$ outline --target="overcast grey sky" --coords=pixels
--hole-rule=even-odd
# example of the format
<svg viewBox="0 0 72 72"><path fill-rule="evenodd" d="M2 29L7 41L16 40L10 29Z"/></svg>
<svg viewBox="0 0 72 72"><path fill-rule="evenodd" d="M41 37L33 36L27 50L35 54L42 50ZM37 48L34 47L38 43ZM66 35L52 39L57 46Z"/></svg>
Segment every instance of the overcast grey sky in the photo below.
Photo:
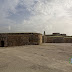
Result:
<svg viewBox="0 0 72 72"><path fill-rule="evenodd" d="M43 31L46 31L46 34L50 34L54 32L66 33L68 35L72 35L72 0L0 0L0 32L36 32L43 33Z"/></svg>

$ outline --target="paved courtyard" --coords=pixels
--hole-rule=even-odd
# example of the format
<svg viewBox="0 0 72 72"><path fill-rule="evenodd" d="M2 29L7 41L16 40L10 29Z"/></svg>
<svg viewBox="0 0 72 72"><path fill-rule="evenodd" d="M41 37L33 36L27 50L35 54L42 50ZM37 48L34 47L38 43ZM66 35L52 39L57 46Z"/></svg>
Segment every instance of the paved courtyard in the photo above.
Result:
<svg viewBox="0 0 72 72"><path fill-rule="evenodd" d="M70 60L71 56L72 58L72 44L68 43L70 44L66 43L44 43L46 44L38 45L30 45L11 47L0 47L0 72L72 72L72 64L68 62L70 62Z"/></svg>

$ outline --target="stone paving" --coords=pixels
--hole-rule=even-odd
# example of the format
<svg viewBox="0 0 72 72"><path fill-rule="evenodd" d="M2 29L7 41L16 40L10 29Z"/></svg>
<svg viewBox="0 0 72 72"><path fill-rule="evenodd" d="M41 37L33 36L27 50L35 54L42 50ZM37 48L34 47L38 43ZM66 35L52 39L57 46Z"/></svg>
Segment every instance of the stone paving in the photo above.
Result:
<svg viewBox="0 0 72 72"><path fill-rule="evenodd" d="M72 72L72 65L70 61L70 59L72 56L72 44L70 43L44 43L46 44L38 45L27 45L23 46L9 47L0 47L0 72Z"/></svg>

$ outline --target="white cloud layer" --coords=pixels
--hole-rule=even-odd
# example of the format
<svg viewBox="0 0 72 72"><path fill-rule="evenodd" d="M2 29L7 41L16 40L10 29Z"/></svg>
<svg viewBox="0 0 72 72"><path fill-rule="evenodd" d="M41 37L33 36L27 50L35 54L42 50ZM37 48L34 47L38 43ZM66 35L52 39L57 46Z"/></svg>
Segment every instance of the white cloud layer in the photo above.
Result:
<svg viewBox="0 0 72 72"><path fill-rule="evenodd" d="M47 34L50 34L54 32L66 33L68 35L72 35L72 0L0 0L0 32L38 32L43 33L43 31L46 31Z"/></svg>

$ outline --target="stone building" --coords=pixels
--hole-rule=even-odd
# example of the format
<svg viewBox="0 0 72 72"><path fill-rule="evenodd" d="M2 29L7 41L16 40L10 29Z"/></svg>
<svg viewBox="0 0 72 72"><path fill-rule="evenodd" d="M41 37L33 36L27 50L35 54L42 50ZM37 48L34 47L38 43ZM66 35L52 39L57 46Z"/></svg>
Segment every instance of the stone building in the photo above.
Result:
<svg viewBox="0 0 72 72"><path fill-rule="evenodd" d="M56 36L60 36L60 33L54 33L51 35Z"/></svg>
<svg viewBox="0 0 72 72"><path fill-rule="evenodd" d="M28 45L38 45L42 43L42 34L38 33L0 33L0 47L14 46Z"/></svg>

